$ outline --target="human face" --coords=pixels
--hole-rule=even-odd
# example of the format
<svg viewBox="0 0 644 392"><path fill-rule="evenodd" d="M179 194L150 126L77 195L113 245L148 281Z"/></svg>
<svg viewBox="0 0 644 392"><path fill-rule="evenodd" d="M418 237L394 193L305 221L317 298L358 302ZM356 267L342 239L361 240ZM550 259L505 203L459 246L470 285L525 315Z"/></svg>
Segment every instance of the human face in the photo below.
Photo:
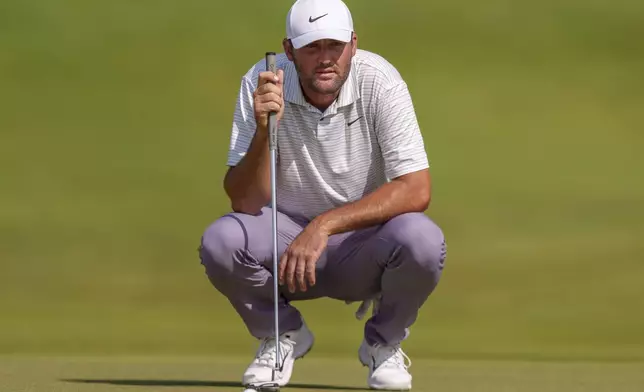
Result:
<svg viewBox="0 0 644 392"><path fill-rule="evenodd" d="M295 49L288 43L284 45L288 47L286 51L290 60L294 63L299 75L301 83L305 91L323 95L337 95L348 76L351 69L351 61L356 52L356 43L357 39L354 33L351 42L347 43L339 41L327 39L315 41L299 49Z"/></svg>

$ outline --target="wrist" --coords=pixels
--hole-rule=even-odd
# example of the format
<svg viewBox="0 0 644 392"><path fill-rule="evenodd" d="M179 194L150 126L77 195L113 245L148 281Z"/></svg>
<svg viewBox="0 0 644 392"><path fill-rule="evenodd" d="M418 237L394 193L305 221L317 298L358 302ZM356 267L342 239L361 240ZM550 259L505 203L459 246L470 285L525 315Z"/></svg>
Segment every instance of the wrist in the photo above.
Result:
<svg viewBox="0 0 644 392"><path fill-rule="evenodd" d="M321 214L316 217L310 222L310 226L312 226L317 231L329 236L332 234L332 229L331 221L324 215L326 214Z"/></svg>
<svg viewBox="0 0 644 392"><path fill-rule="evenodd" d="M269 134L268 127L263 125L258 124L256 127L256 131L255 134L256 136L260 136L264 138L268 138L268 132Z"/></svg>

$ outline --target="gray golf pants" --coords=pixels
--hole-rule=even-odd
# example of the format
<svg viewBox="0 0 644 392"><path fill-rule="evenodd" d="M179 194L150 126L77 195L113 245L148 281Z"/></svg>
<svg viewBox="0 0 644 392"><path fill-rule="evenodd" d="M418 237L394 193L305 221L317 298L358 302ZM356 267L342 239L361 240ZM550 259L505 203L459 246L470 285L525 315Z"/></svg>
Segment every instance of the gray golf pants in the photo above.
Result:
<svg viewBox="0 0 644 392"><path fill-rule="evenodd" d="M440 228L423 213L408 213L396 217L382 225L330 236L327 247L316 264L316 285L303 292L290 293L285 285L280 287L279 314L279 327L281 332L300 328L303 319L297 309L291 305L291 301L308 300L325 297L346 301L364 301L379 296L378 313L366 322L364 334L368 344L397 344L406 338L410 327L416 320L419 310L437 285L442 272L446 255L445 239ZM230 213L220 218L207 228L201 240L200 258L209 279L216 289L226 297L243 320L250 333L257 338L271 337L274 330L272 239L271 209L266 207L257 215ZM307 223L278 212L278 254L282 254Z"/></svg>

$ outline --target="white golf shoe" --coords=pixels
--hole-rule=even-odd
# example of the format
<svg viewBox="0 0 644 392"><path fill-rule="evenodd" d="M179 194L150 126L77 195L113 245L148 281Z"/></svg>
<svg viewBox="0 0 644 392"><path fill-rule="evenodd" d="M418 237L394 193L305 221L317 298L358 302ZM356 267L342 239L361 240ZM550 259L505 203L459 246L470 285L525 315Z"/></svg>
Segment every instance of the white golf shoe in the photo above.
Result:
<svg viewBox="0 0 644 392"><path fill-rule="evenodd" d="M279 343L280 353L280 370L276 375L276 380L273 380L273 370L276 359L277 349L274 337L262 339L255 358L243 375L242 383L246 386L251 385L260 385L274 383L282 387L288 384L291 377L295 360L304 356L311 350L314 342L314 337L304 322L299 330L285 332L280 335Z"/></svg>
<svg viewBox="0 0 644 392"><path fill-rule="evenodd" d="M411 390L412 375L407 370L411 365L411 361L399 346L388 346L382 345L370 346L363 340L359 350L359 356L361 363L369 368L368 382L368 386L373 389L382 390Z"/></svg>

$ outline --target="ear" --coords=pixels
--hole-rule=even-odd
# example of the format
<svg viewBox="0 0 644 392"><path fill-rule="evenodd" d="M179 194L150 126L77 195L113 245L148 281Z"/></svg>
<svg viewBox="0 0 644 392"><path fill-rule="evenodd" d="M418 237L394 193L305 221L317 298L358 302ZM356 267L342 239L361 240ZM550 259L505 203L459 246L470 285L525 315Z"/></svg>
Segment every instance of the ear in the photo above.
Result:
<svg viewBox="0 0 644 392"><path fill-rule="evenodd" d="M293 61L293 48L292 44L289 39L285 38L283 41L283 48L285 53L287 57L290 61Z"/></svg>
<svg viewBox="0 0 644 392"><path fill-rule="evenodd" d="M358 43L358 38L356 33L354 31L352 34L352 54L354 57L357 51Z"/></svg>

